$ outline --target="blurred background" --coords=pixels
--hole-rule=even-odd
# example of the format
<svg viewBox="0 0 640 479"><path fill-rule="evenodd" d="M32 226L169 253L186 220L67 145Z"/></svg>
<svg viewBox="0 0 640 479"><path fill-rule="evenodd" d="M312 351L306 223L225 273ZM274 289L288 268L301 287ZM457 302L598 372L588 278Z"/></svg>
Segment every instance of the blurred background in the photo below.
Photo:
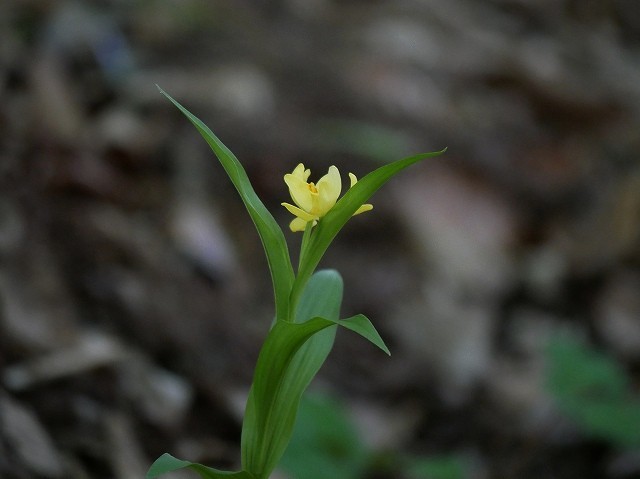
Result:
<svg viewBox="0 0 640 479"><path fill-rule="evenodd" d="M372 319L393 352L390 359L362 339L342 332L300 415L300 429L277 477L281 479L640 478L640 10L637 0L3 0L0 4L0 478L9 479L54 478L142 478L152 460L164 452L221 468L237 466L242 410L256 357L273 315L270 280L258 235L222 168L191 124L157 90L156 83L207 123L243 163L259 195L285 229L292 217L279 205L289 197L282 176L303 161L316 181L333 164L360 177L385 162L447 146L449 152L402 173L372 198L375 209L348 222L322 263L340 270L345 280L344 316L362 312ZM286 231L293 252L301 237Z"/></svg>

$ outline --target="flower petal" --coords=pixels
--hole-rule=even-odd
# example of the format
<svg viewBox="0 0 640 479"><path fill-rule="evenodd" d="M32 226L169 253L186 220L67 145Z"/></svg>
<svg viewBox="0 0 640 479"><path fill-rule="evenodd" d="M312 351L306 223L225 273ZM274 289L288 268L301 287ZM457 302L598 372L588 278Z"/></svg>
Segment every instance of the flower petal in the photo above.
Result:
<svg viewBox="0 0 640 479"><path fill-rule="evenodd" d="M371 204L363 204L363 205L359 207L353 215L353 216L369 211L373 209L373 205Z"/></svg>
<svg viewBox="0 0 640 479"><path fill-rule="evenodd" d="M293 214L297 217L302 219L306 222L318 219L318 217L311 214L293 205L286 203L281 203L281 205L285 207L289 212Z"/></svg>
<svg viewBox="0 0 640 479"><path fill-rule="evenodd" d="M303 231L306 229L307 221L304 220L300 218L294 218L290 223L290 228L292 232L296 232Z"/></svg>
<svg viewBox="0 0 640 479"><path fill-rule="evenodd" d="M299 178L306 182L308 178L310 175L310 169L305 169L304 164L300 163L296 167L291 174L294 176Z"/></svg>
<svg viewBox="0 0 640 479"><path fill-rule="evenodd" d="M284 180L288 187L292 198L299 207L307 211L311 211L313 205L312 194L306 182L301 178L293 174L284 174Z"/></svg>
<svg viewBox="0 0 640 479"><path fill-rule="evenodd" d="M355 174L351 173L348 174L350 181L350 187L353 187L357 182L357 178Z"/></svg>
<svg viewBox="0 0 640 479"><path fill-rule="evenodd" d="M319 196L317 205L318 209L317 213L320 216L324 216L335 204L341 192L341 179L339 171L335 166L331 166L326 174L317 182L317 188Z"/></svg>

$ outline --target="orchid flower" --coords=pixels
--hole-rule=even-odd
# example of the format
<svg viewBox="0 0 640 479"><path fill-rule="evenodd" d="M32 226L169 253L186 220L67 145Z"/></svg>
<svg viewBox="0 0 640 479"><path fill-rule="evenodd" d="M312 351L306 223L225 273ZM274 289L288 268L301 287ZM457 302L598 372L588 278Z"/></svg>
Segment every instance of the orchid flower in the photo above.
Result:
<svg viewBox="0 0 640 479"><path fill-rule="evenodd" d="M316 184L307 181L310 175L310 171L301 162L291 173L284 175L284 180L288 187L295 206L285 202L281 204L290 212L296 216L290 224L290 228L293 232L305 230L307 223L311 222L313 227L334 206L341 192L341 177L338 169L334 166L329 167L328 173L321 178ZM372 204L363 204L353 215L360 214L373 208ZM353 173L349 173L351 188L357 183L357 178Z"/></svg>

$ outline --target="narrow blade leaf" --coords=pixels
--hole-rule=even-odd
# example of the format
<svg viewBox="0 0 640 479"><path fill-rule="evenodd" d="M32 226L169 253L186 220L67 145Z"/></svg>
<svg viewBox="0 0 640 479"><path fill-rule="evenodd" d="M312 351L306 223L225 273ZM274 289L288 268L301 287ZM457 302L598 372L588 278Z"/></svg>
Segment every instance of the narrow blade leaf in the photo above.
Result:
<svg viewBox="0 0 640 479"><path fill-rule="evenodd" d="M161 93L171 101L193 124L209 145L219 160L241 197L260 235L267 258L273 281L276 307L276 314L279 319L287 319L289 314L289 296L294 278L294 274L285 238L281 229L271 214L256 194L242 165L232 152L228 149L206 125L158 86Z"/></svg>

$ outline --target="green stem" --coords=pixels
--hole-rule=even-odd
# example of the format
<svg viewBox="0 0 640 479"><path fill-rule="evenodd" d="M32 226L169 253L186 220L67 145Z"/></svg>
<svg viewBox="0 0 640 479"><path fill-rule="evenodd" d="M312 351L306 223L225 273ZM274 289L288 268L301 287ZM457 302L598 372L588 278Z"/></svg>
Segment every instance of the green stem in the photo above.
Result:
<svg viewBox="0 0 640 479"><path fill-rule="evenodd" d="M299 260L298 269L299 271L304 263L304 260L306 256L309 242L309 239L311 235L311 231L313 227L311 222L307 222L303 235L302 239Z"/></svg>
<svg viewBox="0 0 640 479"><path fill-rule="evenodd" d="M305 270L304 266L307 259L312 236L313 222L307 222L303 235L301 243L298 267L298 271ZM303 290L308 278L302 280L302 288L292 289L291 295L289 299L290 316L289 320L292 322L296 321L297 306L301 291Z"/></svg>

